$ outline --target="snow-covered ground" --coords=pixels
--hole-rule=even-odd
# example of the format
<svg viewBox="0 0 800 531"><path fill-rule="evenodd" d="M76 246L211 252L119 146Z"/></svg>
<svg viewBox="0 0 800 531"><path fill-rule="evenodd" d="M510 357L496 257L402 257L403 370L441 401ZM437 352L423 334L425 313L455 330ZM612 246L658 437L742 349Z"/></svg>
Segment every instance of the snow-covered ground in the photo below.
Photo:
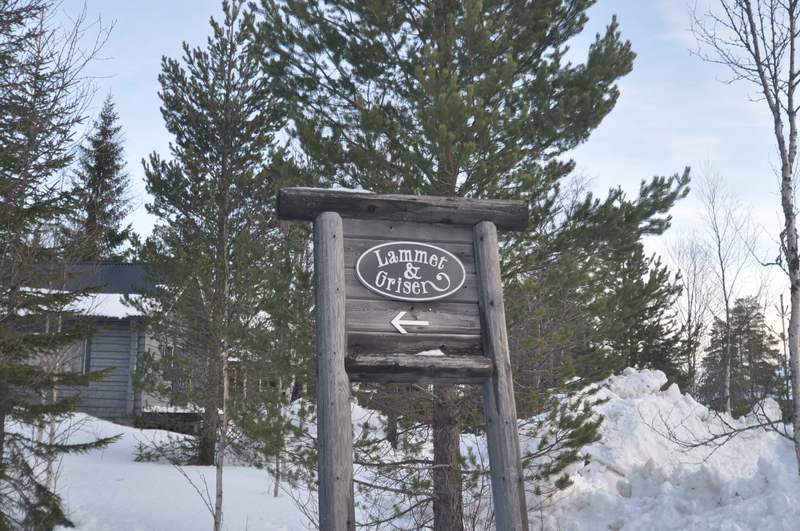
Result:
<svg viewBox="0 0 800 531"><path fill-rule="evenodd" d="M800 529L800 483L792 444L774 432L763 430L747 431L721 446L687 449L685 444L720 433L725 422L734 427L743 427L747 419L720 419L674 387L660 391L667 379L660 372L628 370L621 376L611 378L600 387L599 396L609 400L596 408L605 418L602 441L587 448L591 456L585 465L573 469L573 485L546 508L531 513L532 529L559 530L787 530ZM161 433L137 430L89 419L85 436L123 434L122 439L102 452L64 458L59 485L77 530L160 531L192 531L211 528L212 519L200 493L213 485L213 469L187 466L182 473L171 465L133 462L137 444ZM225 472L224 495L224 527L229 530L298 530L308 528L301 512L286 493L272 498L273 481L265 471L242 467L228 467ZM776 414L772 405L765 405L766 415Z"/></svg>
<svg viewBox="0 0 800 531"><path fill-rule="evenodd" d="M78 531L193 531L212 528L213 519L207 506L213 506L213 492L215 477L213 467L183 467L179 469L168 464L134 462L138 444L162 437L163 432L130 428L79 416L85 423L79 436L89 440L93 437L107 437L122 433L122 438L104 450L84 455L72 455L64 458L58 482L59 492L67 503L70 517ZM308 529L300 511L285 492L273 497L274 482L267 472L253 468L229 466L225 468L223 488L224 496L223 519L226 530L292 531Z"/></svg>

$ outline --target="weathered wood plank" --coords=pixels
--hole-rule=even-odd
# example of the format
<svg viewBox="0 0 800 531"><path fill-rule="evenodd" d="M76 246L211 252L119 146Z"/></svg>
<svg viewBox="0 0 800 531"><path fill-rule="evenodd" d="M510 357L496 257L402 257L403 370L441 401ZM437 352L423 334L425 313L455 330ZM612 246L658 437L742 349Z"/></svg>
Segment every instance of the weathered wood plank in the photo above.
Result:
<svg viewBox="0 0 800 531"><path fill-rule="evenodd" d="M355 530L355 516L354 511L352 427L350 403L350 383L344 367L344 360L347 350L345 320L345 282L343 262L343 234L341 217L334 212L323 212L314 220L314 241L317 353L318 448L319 510L319 527L323 531Z"/></svg>
<svg viewBox="0 0 800 531"><path fill-rule="evenodd" d="M343 219L343 229L346 241L350 239L369 239L402 240L410 239L438 244L443 243L463 243L472 245L472 228L468 226L454 225L441 225L437 224L379 220Z"/></svg>
<svg viewBox="0 0 800 531"><path fill-rule="evenodd" d="M122 406L124 409L125 401L124 396L119 393L101 389L89 389L81 392L81 395L85 398L90 398L93 400L103 399L104 403L100 404L94 404L95 407L115 407Z"/></svg>
<svg viewBox="0 0 800 531"><path fill-rule="evenodd" d="M121 342L127 341L128 334L120 333L116 331L102 331L95 335L92 341L99 344L118 344Z"/></svg>
<svg viewBox="0 0 800 531"><path fill-rule="evenodd" d="M332 189L294 188L279 189L277 211L278 219L311 221L324 212L338 212L342 217L370 220L385 220L472 226L481 221L492 221L500 230L526 230L528 223L528 204L522 201L403 195L379 195L368 192L357 192Z"/></svg>
<svg viewBox="0 0 800 531"><path fill-rule="evenodd" d="M99 352L123 352L123 344L126 344L128 340L127 336L117 338L99 337L92 338L92 350Z"/></svg>
<svg viewBox="0 0 800 531"><path fill-rule="evenodd" d="M374 354L385 354L402 353L413 354L437 349L448 355L459 356L483 356L482 340L480 335L463 335L451 334L443 335L411 333L407 334L391 333L379 333L354 331L348 333L347 341L349 355Z"/></svg>
<svg viewBox="0 0 800 531"><path fill-rule="evenodd" d="M369 332L377 332L401 335L402 333L391 322L396 319L424 323L419 325L404 325L399 322L399 326L407 332L421 335L440 334L463 334L480 335L480 318L477 304L435 303L416 303L384 300L380 301L348 300L346 304L346 319L348 332L358 331ZM403 315L398 318L402 311Z"/></svg>
<svg viewBox="0 0 800 531"><path fill-rule="evenodd" d="M493 375L483 386L487 438L496 529L506 531L524 531L529 529L514 394L505 318L497 235L494 225L483 221L474 227L475 252L479 287L479 306L481 314L483 342L485 353L493 362Z"/></svg>
<svg viewBox="0 0 800 531"><path fill-rule="evenodd" d="M347 373L352 381L386 383L419 383L423 384L444 383L477 384L485 382L492 375L492 362L486 357L459 357L393 354L394 355L363 355L346 358L345 362Z"/></svg>
<svg viewBox="0 0 800 531"><path fill-rule="evenodd" d="M353 268L347 268L345 271L347 299L373 300L380 301L387 301L391 300L370 290L362 284ZM478 298L477 289L477 281L474 273L470 274L468 273L462 286L457 292L440 301L464 303L477 303Z"/></svg>
<svg viewBox="0 0 800 531"><path fill-rule="evenodd" d="M94 371L108 369L112 369L110 373L104 380L106 380L116 374L125 375L126 379L128 371L127 367L123 366L115 360L109 360L92 356L90 361L91 371ZM102 383L103 379L99 382Z"/></svg>
<svg viewBox="0 0 800 531"><path fill-rule="evenodd" d="M129 341L129 335L113 338L98 336L92 338L92 348L96 351L114 352L126 350L122 347Z"/></svg>

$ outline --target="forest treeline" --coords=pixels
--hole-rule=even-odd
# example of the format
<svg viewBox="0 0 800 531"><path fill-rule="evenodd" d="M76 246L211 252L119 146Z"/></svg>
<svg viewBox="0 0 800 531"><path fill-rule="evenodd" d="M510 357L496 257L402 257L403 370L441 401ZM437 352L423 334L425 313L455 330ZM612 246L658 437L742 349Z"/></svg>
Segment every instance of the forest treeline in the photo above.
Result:
<svg viewBox="0 0 800 531"><path fill-rule="evenodd" d="M583 30L592 0L455 0L318 2L271 0L222 2L222 17L212 17L208 44L163 60L159 79L163 121L172 138L168 151L143 160L148 211L158 219L151 234L136 236L126 221L132 205L119 118L109 94L96 117L91 117L92 83L81 74L109 31L77 19L72 27L56 25L50 0L0 0L0 261L0 529L50 529L70 522L53 485L53 463L61 453L88 451L111 442L66 446L54 434L53 423L74 411L78 395L59 392L105 375L74 371L59 358L72 344L92 336L91 323L72 304L87 293L61 290L71 263L130 260L143 265L154 288L144 298L129 301L142 315L141 326L160 346L139 361L138 386L203 418L198 431L181 449L159 448L147 453L183 464L214 465L217 478L207 497L215 531L223 527L222 475L229 461L266 467L279 483L315 486L315 369L313 275L310 225L278 221L275 214L277 190L287 186L342 187L385 193L524 200L531 208L527 231L503 234L500 246L510 347L530 503L546 503L547 494L569 485L568 467L582 460L581 447L600 438L601 419L593 414L590 384L630 367L660 370L711 409L743 416L768 397L779 401L786 419L792 416L783 305L773 321L775 301L754 283L746 214L714 178L695 179L706 213L701 231L685 236L666 258L646 252L645 238L664 237L673 207L690 193L690 169L677 168L674 176L644 176L638 193L592 191L568 156L611 112L620 94L616 82L634 68L634 51L614 18L585 51L580 64L563 60L571 39ZM484 428L479 386L357 384L352 389L355 402L376 414L373 423L358 427L354 454L362 528L381 528L388 520L403 529L481 529L491 521L487 466L480 453L460 445L465 434L480 436ZM314 522L314 504L300 500ZM86 49L86 31L98 33Z"/></svg>

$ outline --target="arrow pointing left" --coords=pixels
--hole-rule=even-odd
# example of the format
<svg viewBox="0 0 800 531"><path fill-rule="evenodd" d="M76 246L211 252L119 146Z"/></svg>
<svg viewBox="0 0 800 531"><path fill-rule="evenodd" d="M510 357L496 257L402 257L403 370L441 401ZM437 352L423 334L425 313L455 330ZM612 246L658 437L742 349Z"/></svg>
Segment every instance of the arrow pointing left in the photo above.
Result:
<svg viewBox="0 0 800 531"><path fill-rule="evenodd" d="M402 325L409 326L429 326L429 321L411 320L402 320L402 318L406 312L404 311L400 311L395 318L392 319L391 324L402 334L407 334L408 332L404 329Z"/></svg>

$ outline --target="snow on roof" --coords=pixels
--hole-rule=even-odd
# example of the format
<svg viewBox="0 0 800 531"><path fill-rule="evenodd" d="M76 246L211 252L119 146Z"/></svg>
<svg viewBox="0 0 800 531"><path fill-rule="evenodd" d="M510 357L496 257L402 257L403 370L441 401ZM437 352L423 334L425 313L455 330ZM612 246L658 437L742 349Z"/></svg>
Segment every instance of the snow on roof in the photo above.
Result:
<svg viewBox="0 0 800 531"><path fill-rule="evenodd" d="M71 309L92 317L104 317L121 319L133 316L138 316L142 314L136 308L126 305L123 299L123 295L114 293L98 293L80 297L71 305ZM133 294L129 296L132 299L138 299L142 296Z"/></svg>
<svg viewBox="0 0 800 531"><path fill-rule="evenodd" d="M145 280L145 269L140 265L128 263L106 262L88 262L69 265L70 275L63 288L69 291L94 290L98 291L80 297L70 305L70 310L78 312L88 316L114 318L121 319L142 314L135 308L125 304L123 299L126 294L132 299L137 299L141 298L140 292L153 289L153 285Z"/></svg>

